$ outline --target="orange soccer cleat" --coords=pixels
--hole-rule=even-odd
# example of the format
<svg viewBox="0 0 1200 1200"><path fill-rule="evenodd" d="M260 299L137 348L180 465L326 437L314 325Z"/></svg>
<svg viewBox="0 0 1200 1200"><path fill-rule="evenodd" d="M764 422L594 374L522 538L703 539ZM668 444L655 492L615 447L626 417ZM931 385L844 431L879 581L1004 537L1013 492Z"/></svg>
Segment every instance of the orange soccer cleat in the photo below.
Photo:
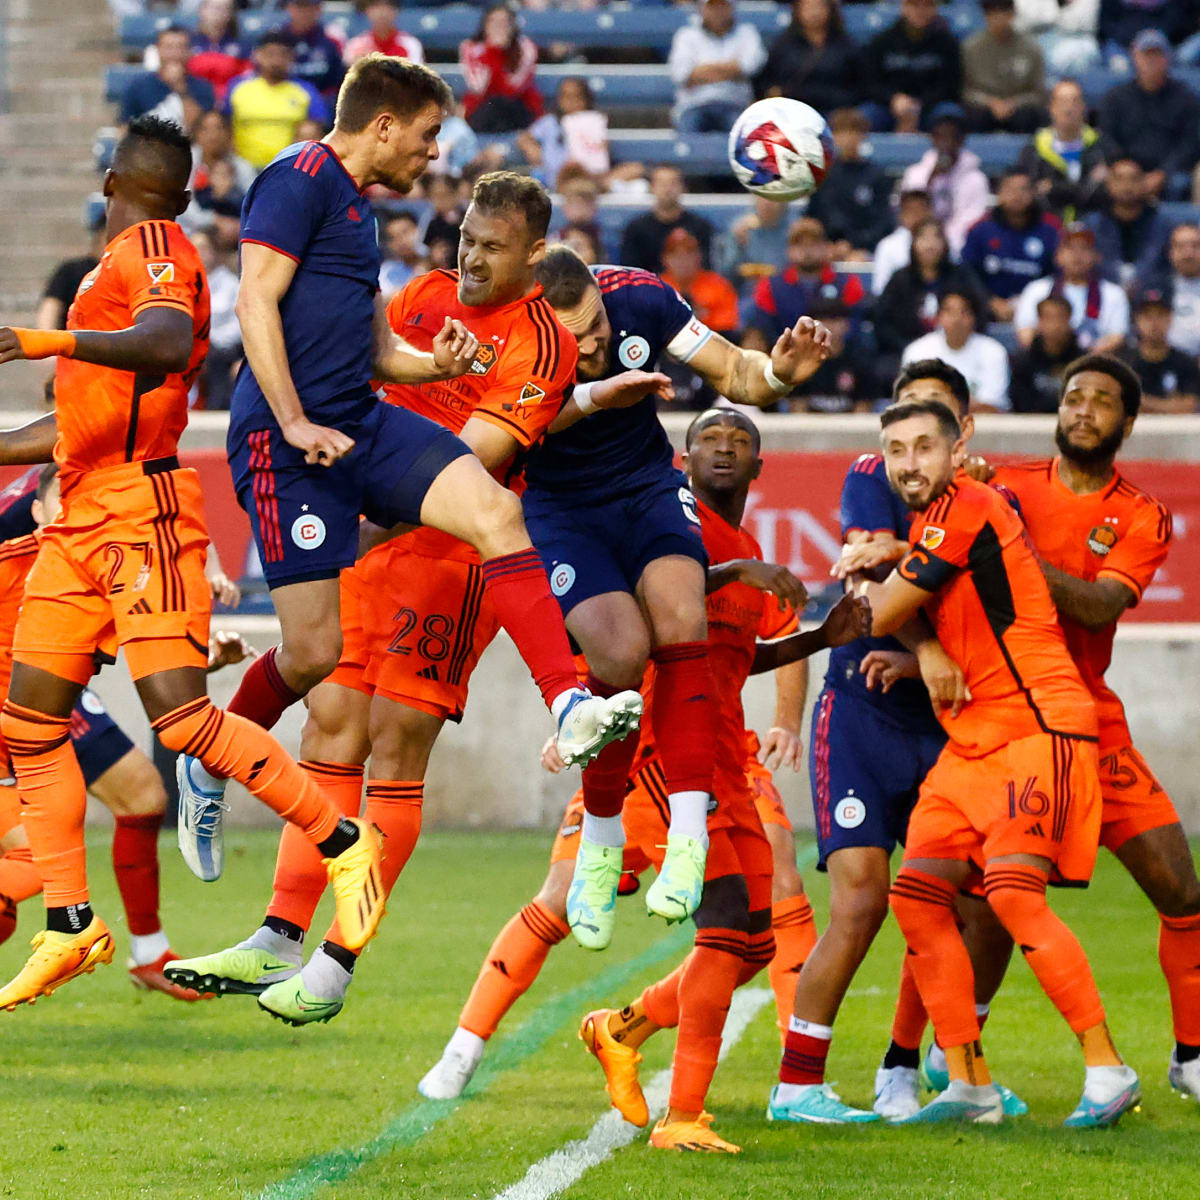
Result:
<svg viewBox="0 0 1200 1200"><path fill-rule="evenodd" d="M92 972L96 965L111 963L115 951L111 934L102 920L96 916L83 931L74 935L45 930L39 932L32 941L34 952L16 977L0 990L0 1009L14 1010L20 1003L32 1003L40 996L48 996L59 987L82 974Z"/></svg>
<svg viewBox="0 0 1200 1200"><path fill-rule="evenodd" d="M168 949L157 959L149 963L138 965L131 959L126 963L131 982L138 988L151 991L158 991L180 1001L189 1002L214 998L214 993L203 992L176 984L165 976L165 968L180 957L172 950Z"/></svg>
<svg viewBox="0 0 1200 1200"><path fill-rule="evenodd" d="M714 1117L703 1111L693 1120L669 1121L667 1115L659 1120L650 1136L649 1145L657 1149L711 1153L739 1154L742 1148L726 1141L710 1129Z"/></svg>
<svg viewBox="0 0 1200 1200"><path fill-rule="evenodd" d="M385 910L386 900L379 866L383 857L383 836L377 827L357 818L347 817L359 830L359 838L339 856L323 860L334 895L336 917L345 947L352 951L358 951L373 937Z"/></svg>
<svg viewBox="0 0 1200 1200"><path fill-rule="evenodd" d="M579 1036L587 1048L598 1060L606 1076L606 1088L613 1107L617 1109L625 1120L638 1127L643 1127L648 1123L649 1113L638 1077L638 1067L643 1057L635 1050L616 1041L609 1032L609 1018L613 1010L601 1009L587 1014L581 1023Z"/></svg>

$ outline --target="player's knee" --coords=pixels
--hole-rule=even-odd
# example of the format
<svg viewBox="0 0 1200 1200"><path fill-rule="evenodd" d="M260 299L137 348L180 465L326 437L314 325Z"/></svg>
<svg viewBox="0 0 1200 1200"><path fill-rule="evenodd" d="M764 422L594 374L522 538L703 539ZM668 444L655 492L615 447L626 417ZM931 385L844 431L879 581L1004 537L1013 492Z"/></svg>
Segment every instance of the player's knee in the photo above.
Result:
<svg viewBox="0 0 1200 1200"><path fill-rule="evenodd" d="M372 707L369 729L373 778L404 780L423 779L430 755L443 721L434 715L391 701L377 701Z"/></svg>
<svg viewBox="0 0 1200 1200"><path fill-rule="evenodd" d="M656 597L652 614L656 645L667 646L687 642L704 641L706 637L706 614L702 595L698 597L680 592Z"/></svg>
<svg viewBox="0 0 1200 1200"><path fill-rule="evenodd" d="M1044 889L1040 891L1001 885L994 885L987 888L988 903L1003 926L1016 940L1028 940L1020 938L1020 931L1039 919L1048 911L1048 904Z"/></svg>
<svg viewBox="0 0 1200 1200"><path fill-rule="evenodd" d="M299 681L302 686L299 690L310 690L327 677L336 669L342 653L342 640L340 628L314 628L296 645L287 645L287 672Z"/></svg>
<svg viewBox="0 0 1200 1200"><path fill-rule="evenodd" d="M700 904L693 917L697 929L720 928L737 930L748 934L750 929L749 893L745 879L740 875L729 875L710 880L705 883Z"/></svg>
<svg viewBox="0 0 1200 1200"><path fill-rule="evenodd" d="M1155 907L1160 915L1173 918L1186 917L1200 914L1200 883L1193 872L1190 878L1173 877L1165 888L1161 889L1155 900Z"/></svg>
<svg viewBox="0 0 1200 1200"><path fill-rule="evenodd" d="M650 653L649 632L641 622L628 625L607 627L588 639L585 651L592 674L610 686L639 688L644 677Z"/></svg>
<svg viewBox="0 0 1200 1200"><path fill-rule="evenodd" d="M481 501L472 512L472 535L469 539L484 559L519 551L527 546L529 540L525 529L520 500L512 491L497 484L486 491Z"/></svg>
<svg viewBox="0 0 1200 1200"><path fill-rule="evenodd" d="M92 791L116 816L149 816L162 814L166 809L167 795L161 776L150 760L142 753L134 748L93 783Z"/></svg>

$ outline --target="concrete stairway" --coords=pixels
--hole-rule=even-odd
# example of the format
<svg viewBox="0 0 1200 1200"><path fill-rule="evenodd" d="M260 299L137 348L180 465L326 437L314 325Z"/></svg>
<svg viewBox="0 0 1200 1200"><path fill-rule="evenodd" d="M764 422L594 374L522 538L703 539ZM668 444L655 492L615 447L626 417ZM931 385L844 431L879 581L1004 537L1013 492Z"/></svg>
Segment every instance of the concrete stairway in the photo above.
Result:
<svg viewBox="0 0 1200 1200"><path fill-rule="evenodd" d="M0 324L31 323L44 283L59 260L84 252L88 241L82 214L86 196L100 186L92 160L92 138L98 126L111 122L111 107L103 99L103 68L120 57L110 12L104 0L7 0L8 109L0 114ZM4 409L37 408L44 369L40 364L15 364L1 368L0 397Z"/></svg>

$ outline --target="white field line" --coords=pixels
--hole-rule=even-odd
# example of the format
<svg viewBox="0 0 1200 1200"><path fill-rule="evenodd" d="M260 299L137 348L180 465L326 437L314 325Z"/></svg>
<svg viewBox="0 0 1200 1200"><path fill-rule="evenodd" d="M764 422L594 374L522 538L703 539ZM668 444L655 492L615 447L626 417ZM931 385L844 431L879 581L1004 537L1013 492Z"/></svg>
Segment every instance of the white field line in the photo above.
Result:
<svg viewBox="0 0 1200 1200"><path fill-rule="evenodd" d="M590 1169L605 1161L618 1149L634 1141L643 1131L625 1121L616 1110L611 1110L592 1127L586 1138L572 1141L532 1165L523 1178L494 1196L492 1200L549 1200L569 1187ZM744 1033L750 1022L773 996L769 989L755 988L736 991L726 1020L719 1059L723 1059ZM671 1078L671 1069L664 1069L656 1074L643 1090L653 1120L666 1108Z"/></svg>

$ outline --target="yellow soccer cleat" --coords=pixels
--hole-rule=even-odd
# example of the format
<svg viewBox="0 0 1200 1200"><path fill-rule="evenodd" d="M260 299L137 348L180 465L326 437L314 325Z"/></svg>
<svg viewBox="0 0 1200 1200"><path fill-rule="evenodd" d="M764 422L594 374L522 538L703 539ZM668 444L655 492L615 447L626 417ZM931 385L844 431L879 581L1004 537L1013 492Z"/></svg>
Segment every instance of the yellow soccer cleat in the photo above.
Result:
<svg viewBox="0 0 1200 1200"><path fill-rule="evenodd" d="M638 1127L643 1127L648 1123L649 1113L638 1077L638 1067L643 1057L635 1050L616 1041L609 1032L608 1023L612 1010L602 1009L587 1014L581 1023L579 1035L589 1052L597 1058L606 1076L606 1087L612 1106L618 1110L626 1121Z"/></svg>
<svg viewBox="0 0 1200 1200"><path fill-rule="evenodd" d="M352 951L360 950L374 935L385 910L385 898L380 870L383 853L383 837L378 828L356 818L344 818L353 822L359 830L359 838L338 857L323 860L334 895L336 916L346 948Z"/></svg>
<svg viewBox="0 0 1200 1200"><path fill-rule="evenodd" d="M0 990L0 1009L12 1011L21 1003L32 1003L40 996L48 996L59 987L80 975L94 971L96 965L111 963L114 953L113 939L104 922L95 916L83 931L74 935L45 930L39 932L32 941L34 952L16 977Z"/></svg>
<svg viewBox="0 0 1200 1200"><path fill-rule="evenodd" d="M726 1141L710 1129L714 1117L703 1111L695 1120L669 1122L666 1116L659 1120L652 1131L649 1141L650 1146L657 1149L711 1153L739 1154L742 1148Z"/></svg>

